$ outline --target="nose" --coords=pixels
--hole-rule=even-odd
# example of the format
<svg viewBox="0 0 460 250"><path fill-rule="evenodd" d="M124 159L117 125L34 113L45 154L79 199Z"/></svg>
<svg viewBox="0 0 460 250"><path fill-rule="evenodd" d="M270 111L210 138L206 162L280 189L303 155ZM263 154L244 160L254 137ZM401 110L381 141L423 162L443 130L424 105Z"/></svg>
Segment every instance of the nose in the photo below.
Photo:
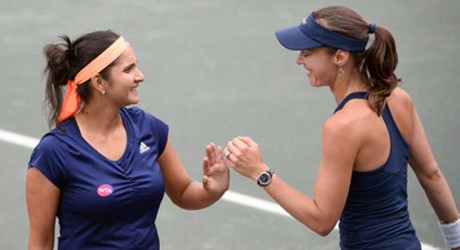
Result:
<svg viewBox="0 0 460 250"><path fill-rule="evenodd" d="M138 71L136 75L135 76L135 80L137 83L141 83L145 80L145 76L144 75L140 69L138 69Z"/></svg>
<svg viewBox="0 0 460 250"><path fill-rule="evenodd" d="M302 52L303 51L300 51L296 59L296 63L299 65L303 64L303 57L304 59Z"/></svg>

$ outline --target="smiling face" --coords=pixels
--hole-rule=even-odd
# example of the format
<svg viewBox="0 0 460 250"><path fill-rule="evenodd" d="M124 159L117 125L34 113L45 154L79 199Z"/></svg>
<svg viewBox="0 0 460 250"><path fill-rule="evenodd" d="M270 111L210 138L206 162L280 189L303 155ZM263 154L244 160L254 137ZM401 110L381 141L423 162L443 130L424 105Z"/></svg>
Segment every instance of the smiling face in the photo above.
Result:
<svg viewBox="0 0 460 250"><path fill-rule="evenodd" d="M320 47L309 50L304 50L300 51L298 57L297 55L296 63L303 66L306 71L307 76L310 84L315 87L328 86L332 86L337 76L337 66L334 61L334 54L330 52L331 51L324 47Z"/></svg>
<svg viewBox="0 0 460 250"><path fill-rule="evenodd" d="M109 75L110 76L105 88L106 92L106 97L110 99L114 104L120 107L128 106L132 104L136 104L139 102L138 89L139 84L144 81L144 76L138 67L137 63L137 59L133 50L131 47L128 47L120 56L115 62L113 66L111 67Z"/></svg>

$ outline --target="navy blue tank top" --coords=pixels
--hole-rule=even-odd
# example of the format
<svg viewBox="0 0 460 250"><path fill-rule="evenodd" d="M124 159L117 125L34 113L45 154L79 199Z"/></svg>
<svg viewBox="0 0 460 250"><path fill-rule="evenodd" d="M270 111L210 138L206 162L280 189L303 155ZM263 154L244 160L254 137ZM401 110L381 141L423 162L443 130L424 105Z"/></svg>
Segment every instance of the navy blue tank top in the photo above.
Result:
<svg viewBox="0 0 460 250"><path fill-rule="evenodd" d="M382 113L383 118L389 133L391 146L389 157L384 165L375 170L363 172L359 171L353 171L348 195L344 209L341 216L339 225L340 233L340 249L409 249L420 250L421 246L409 217L407 194L407 168L409 156L409 146L400 132L387 104ZM334 113L340 110L349 101L353 99L367 99L367 92L356 92L349 95L339 104Z"/></svg>

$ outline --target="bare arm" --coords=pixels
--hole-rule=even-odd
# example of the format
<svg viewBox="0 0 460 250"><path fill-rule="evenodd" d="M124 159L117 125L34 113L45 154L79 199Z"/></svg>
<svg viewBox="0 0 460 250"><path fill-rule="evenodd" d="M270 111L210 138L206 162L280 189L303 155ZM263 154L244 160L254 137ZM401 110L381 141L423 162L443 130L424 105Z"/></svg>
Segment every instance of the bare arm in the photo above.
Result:
<svg viewBox="0 0 460 250"><path fill-rule="evenodd" d="M412 105L412 112L413 126L410 143L410 160L409 162L417 177L426 194L428 199L439 219L439 220L447 222L458 218L459 213L452 194L447 182L436 162L428 142L423 126L415 108Z"/></svg>
<svg viewBox="0 0 460 250"><path fill-rule="evenodd" d="M166 146L158 161L161 167L165 182L166 192L174 204L182 208L192 210L205 208L211 205L221 197L229 187L229 173L228 169L224 164L222 158L222 150L219 146L217 149L213 143L206 147L206 156L203 160L203 183L193 181L186 171L179 157L176 153L169 139Z"/></svg>
<svg viewBox="0 0 460 250"><path fill-rule="evenodd" d="M312 198L298 191L283 181L279 176L275 174L272 181L268 186L264 187L268 194L289 213L300 222L322 236L328 235L333 229L339 219L345 204L351 178L353 163L359 148L359 143L354 142L351 133L344 133L343 128L326 122L323 132L323 153L319 171L315 188L315 196ZM248 137L237 137L230 142L227 146L227 150L231 152L229 156L229 163L236 171L245 176L255 180L260 172L265 171L268 167L263 161L258 146L253 140Z"/></svg>
<svg viewBox="0 0 460 250"><path fill-rule="evenodd" d="M29 250L49 250L53 249L54 239L54 233L55 221L60 194L60 190L43 175L40 171L33 167L32 167L27 171L26 184L26 198L30 225L29 240Z"/></svg>

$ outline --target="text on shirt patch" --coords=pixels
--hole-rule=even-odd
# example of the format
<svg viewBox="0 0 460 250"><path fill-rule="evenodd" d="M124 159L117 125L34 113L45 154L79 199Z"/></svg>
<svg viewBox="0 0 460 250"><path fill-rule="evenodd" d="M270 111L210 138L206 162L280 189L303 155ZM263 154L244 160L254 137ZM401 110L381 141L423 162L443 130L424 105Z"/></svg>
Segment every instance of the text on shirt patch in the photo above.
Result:
<svg viewBox="0 0 460 250"><path fill-rule="evenodd" d="M107 184L104 184L100 185L97 189L97 194L102 197L106 197L112 194L113 192L113 187L111 185Z"/></svg>

